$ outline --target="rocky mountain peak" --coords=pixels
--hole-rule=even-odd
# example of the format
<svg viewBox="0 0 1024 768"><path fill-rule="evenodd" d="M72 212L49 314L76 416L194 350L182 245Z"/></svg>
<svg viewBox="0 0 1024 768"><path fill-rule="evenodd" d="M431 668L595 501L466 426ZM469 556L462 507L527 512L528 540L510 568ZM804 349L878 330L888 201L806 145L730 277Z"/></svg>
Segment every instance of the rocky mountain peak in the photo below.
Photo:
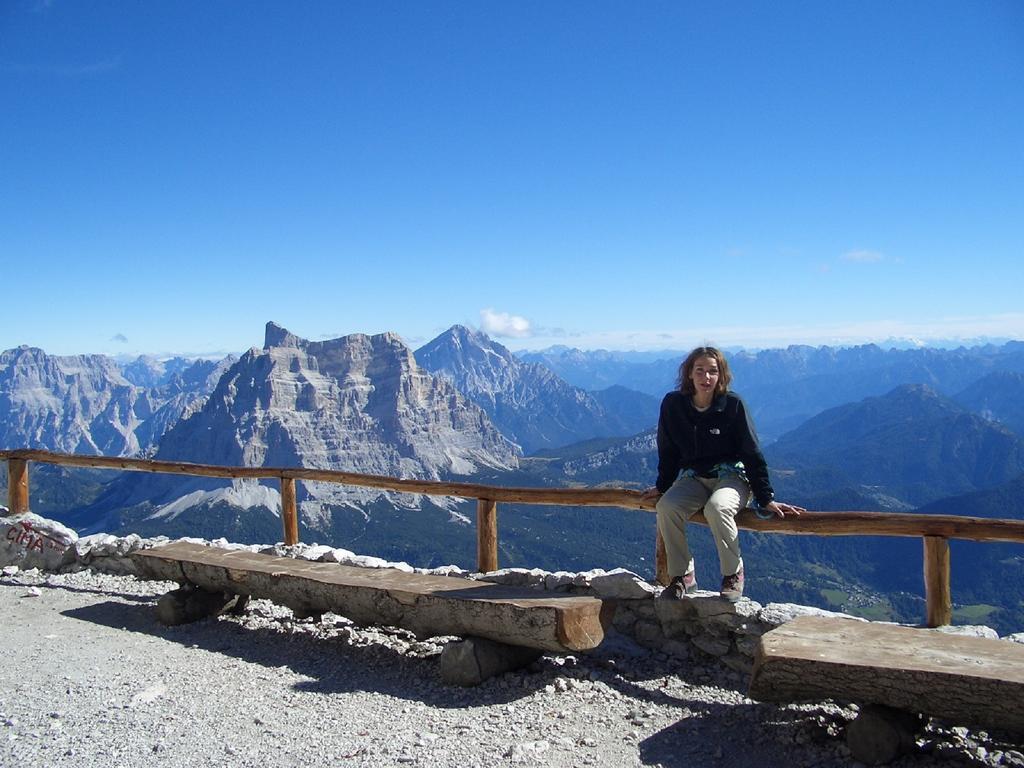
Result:
<svg viewBox="0 0 1024 768"><path fill-rule="evenodd" d="M272 321L267 321L265 328L265 339L264 348L279 347L298 347L304 340L288 331L283 327Z"/></svg>
<svg viewBox="0 0 1024 768"><path fill-rule="evenodd" d="M502 432L522 446L526 452L563 445L598 436L623 435L631 434L651 425L645 420L637 421L608 411L593 395L564 381L545 365L520 360L502 345L492 340L484 333L455 325L416 351L415 360L426 369L447 379L484 409ZM656 413L652 408L650 420L656 420Z"/></svg>
<svg viewBox="0 0 1024 768"><path fill-rule="evenodd" d="M509 468L517 465L517 449L498 432L482 411L445 381L419 368L411 351L395 333L355 334L319 342L306 340L273 323L268 323L264 350L252 349L227 371L203 409L181 423L164 438L159 457L225 464L317 467L433 480L451 474L471 474L481 467Z"/></svg>

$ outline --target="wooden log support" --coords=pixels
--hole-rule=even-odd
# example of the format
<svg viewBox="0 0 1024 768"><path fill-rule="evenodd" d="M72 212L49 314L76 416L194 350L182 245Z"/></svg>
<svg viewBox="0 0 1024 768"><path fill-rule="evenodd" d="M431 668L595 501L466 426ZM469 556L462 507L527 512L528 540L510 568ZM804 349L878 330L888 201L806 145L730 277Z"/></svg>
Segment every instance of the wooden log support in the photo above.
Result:
<svg viewBox="0 0 1024 768"><path fill-rule="evenodd" d="M497 501L479 498L477 512L477 567L479 572L491 572L498 570L498 539L497 516Z"/></svg>
<svg viewBox="0 0 1024 768"><path fill-rule="evenodd" d="M788 622L762 636L756 655L748 695L755 700L780 702L836 700L879 705L949 720L956 725L998 728L1024 735L1024 645L1003 640L956 635L934 630L827 617L803 616Z"/></svg>
<svg viewBox="0 0 1024 768"><path fill-rule="evenodd" d="M283 534L285 544L291 546L299 542L295 478L282 477L280 482Z"/></svg>
<svg viewBox="0 0 1024 768"><path fill-rule="evenodd" d="M142 578L175 581L206 590L265 598L287 606L301 616L335 612L359 624L403 627L421 636L453 635L481 637L507 644L558 652L586 650L599 645L611 620L612 604L595 597L504 586L487 582L382 569L360 568L252 553L247 550L228 550L183 542L138 551L131 556Z"/></svg>
<svg viewBox="0 0 1024 768"><path fill-rule="evenodd" d="M952 604L950 580L951 567L949 542L947 538L936 536L924 536L923 540L924 544L924 576L926 600L926 622L928 627L935 627L952 624Z"/></svg>
<svg viewBox="0 0 1024 768"><path fill-rule="evenodd" d="M8 462L8 507L10 514L15 515L29 512L29 489L28 466L27 460L11 458Z"/></svg>

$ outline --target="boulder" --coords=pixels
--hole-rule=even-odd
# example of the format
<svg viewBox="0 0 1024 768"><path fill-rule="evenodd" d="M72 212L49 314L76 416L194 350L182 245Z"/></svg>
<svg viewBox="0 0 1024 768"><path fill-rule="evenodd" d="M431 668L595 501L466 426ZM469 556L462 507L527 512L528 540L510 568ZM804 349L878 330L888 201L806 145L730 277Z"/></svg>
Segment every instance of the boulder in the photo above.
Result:
<svg viewBox="0 0 1024 768"><path fill-rule="evenodd" d="M49 520L33 513L28 512L23 514L0 518L0 565L17 565L23 569L38 568L44 571L56 571L75 560L74 546L79 539L76 532L55 521Z"/></svg>
<svg viewBox="0 0 1024 768"><path fill-rule="evenodd" d="M449 684L463 686L474 686L493 676L526 666L536 660L541 654L540 650L506 644L478 637L469 637L462 641L449 643L443 649L440 659L440 673L443 680Z"/></svg>

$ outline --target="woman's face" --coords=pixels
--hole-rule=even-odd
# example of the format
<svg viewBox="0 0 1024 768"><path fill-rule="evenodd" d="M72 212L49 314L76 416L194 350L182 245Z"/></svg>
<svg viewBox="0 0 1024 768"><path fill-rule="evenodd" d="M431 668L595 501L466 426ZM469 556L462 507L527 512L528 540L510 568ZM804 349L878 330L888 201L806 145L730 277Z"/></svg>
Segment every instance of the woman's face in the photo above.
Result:
<svg viewBox="0 0 1024 768"><path fill-rule="evenodd" d="M719 380L719 370L717 361L713 357L703 356L695 360L690 376L696 395L713 396Z"/></svg>

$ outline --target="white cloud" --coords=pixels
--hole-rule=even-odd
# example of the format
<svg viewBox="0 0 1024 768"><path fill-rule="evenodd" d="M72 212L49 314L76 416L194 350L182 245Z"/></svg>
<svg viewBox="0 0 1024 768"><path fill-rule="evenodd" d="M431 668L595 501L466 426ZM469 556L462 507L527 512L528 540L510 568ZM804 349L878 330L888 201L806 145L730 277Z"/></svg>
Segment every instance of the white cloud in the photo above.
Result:
<svg viewBox="0 0 1024 768"><path fill-rule="evenodd" d="M884 260L885 256L880 252L862 249L848 251L839 258L844 261L859 263L876 263Z"/></svg>
<svg viewBox="0 0 1024 768"><path fill-rule="evenodd" d="M490 308L480 310L481 327L488 335L511 338L526 338L532 335L530 321L522 317L503 312L497 312Z"/></svg>

